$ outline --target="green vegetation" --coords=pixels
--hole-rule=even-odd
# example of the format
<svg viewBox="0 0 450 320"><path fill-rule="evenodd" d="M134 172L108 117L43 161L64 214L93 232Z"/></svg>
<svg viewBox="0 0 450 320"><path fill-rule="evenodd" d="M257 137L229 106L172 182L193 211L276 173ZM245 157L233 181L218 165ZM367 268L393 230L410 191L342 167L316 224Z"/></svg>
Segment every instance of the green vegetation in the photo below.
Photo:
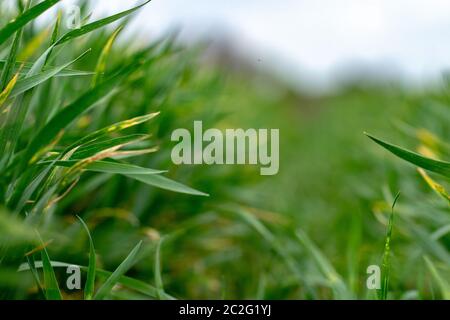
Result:
<svg viewBox="0 0 450 320"><path fill-rule="evenodd" d="M244 61L205 58L203 45L188 50L177 45L175 33L159 39L135 38L125 33L133 15L141 6L95 21L91 20L88 1L81 1L83 27L66 31L61 14L49 15L57 0L18 2L15 10L7 9L3 1L0 8L0 299L172 299L177 298L262 299L450 299L450 210L449 206L450 150L450 114L447 82L440 87L414 90L395 84L355 81L328 95L314 96L300 93L272 75L243 66ZM280 172L275 176L260 176L258 166L173 165L170 158L172 131L177 128L192 128L193 120L202 120L205 128L280 128ZM379 265L382 270L382 288L370 291L366 286L368 265ZM81 266L82 290L67 289L67 266ZM36 23L36 18L46 13L46 23ZM362 133L370 132L373 142ZM383 139L408 147L399 147ZM401 198L394 197L401 190Z"/></svg>

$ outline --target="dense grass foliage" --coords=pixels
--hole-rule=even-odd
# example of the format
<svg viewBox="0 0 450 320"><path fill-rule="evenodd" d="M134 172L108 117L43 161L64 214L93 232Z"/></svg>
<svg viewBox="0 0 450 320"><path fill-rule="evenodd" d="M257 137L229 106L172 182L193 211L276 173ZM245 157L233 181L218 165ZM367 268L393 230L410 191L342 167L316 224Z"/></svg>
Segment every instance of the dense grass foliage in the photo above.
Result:
<svg viewBox="0 0 450 320"><path fill-rule="evenodd" d="M0 2L0 296L4 299L166 299L178 298L257 299L450 299L450 200L448 190L450 147L450 113L447 87L415 91L393 84L348 85L333 94L315 97L300 93L268 74L242 66L242 60L204 58L204 47L189 49L178 46L175 33L156 39L126 33L130 18L141 6L96 21L90 18L88 1L81 1L83 27L67 31L63 14L52 11L60 1L17 2L15 9ZM229 128L280 128L280 173L275 176L260 176L256 166L174 166L170 159L172 130L192 127L194 120L202 120L204 127ZM366 288L367 266L376 264L382 268L382 286L379 291ZM72 265L82 266L82 290L68 290L66 267ZM45 15L44 24L35 21Z"/></svg>

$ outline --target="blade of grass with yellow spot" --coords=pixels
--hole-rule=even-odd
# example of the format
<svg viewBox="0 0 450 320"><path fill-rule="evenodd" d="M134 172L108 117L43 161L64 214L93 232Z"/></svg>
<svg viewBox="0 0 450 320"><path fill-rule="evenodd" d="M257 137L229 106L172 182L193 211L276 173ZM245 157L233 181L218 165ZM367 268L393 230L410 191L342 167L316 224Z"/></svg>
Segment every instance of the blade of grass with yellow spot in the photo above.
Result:
<svg viewBox="0 0 450 320"><path fill-rule="evenodd" d="M433 180L423 169L419 168L418 169L419 173L432 190L436 192L436 194L437 194L446 200L450 205L450 196L447 192L444 187Z"/></svg>

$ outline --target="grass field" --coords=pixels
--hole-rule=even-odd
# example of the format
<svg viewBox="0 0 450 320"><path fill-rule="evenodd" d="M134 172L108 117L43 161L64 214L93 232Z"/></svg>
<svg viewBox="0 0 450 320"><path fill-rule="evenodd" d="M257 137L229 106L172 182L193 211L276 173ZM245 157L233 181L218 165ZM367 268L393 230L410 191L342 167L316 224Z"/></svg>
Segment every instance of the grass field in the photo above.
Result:
<svg viewBox="0 0 450 320"><path fill-rule="evenodd" d="M176 33L157 39L131 38L125 31L140 6L99 20L90 19L88 2L80 1L83 25L78 29L67 29L62 14L48 14L59 0L44 0L27 4L20 1L13 11L0 2L0 299L421 299L450 299L450 206L449 188L450 128L449 89L445 78L440 86L414 90L395 83L354 81L331 93L318 96L301 93L272 75L248 68L237 68L232 60L204 59L204 46L185 48L176 43ZM243 165L174 165L171 160L171 132L178 128L192 128L193 120L201 120L206 128L280 128L280 172L274 176L260 176L258 167ZM67 266L81 266L82 290L67 288ZM382 283L378 290L367 288L368 266L380 266ZM41 15L48 18L44 24L35 22Z"/></svg>

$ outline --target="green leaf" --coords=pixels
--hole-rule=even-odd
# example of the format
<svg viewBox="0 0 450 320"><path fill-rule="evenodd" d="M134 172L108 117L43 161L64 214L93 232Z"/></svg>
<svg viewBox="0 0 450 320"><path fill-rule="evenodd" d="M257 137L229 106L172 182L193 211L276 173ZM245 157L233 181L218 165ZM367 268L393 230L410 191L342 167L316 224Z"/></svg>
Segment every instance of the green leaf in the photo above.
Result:
<svg viewBox="0 0 450 320"><path fill-rule="evenodd" d="M136 261L136 257L142 244L141 240L133 249L130 253L125 259L98 290L94 297L95 300L101 300L105 298L110 292L116 283L118 283L121 276L122 276L134 265Z"/></svg>
<svg viewBox="0 0 450 320"><path fill-rule="evenodd" d="M141 134L133 134L109 139L99 139L95 141L81 146L74 152L70 158L72 160L76 160L88 158L102 151L118 146L122 147L134 144L142 141L149 138L149 135Z"/></svg>
<svg viewBox="0 0 450 320"><path fill-rule="evenodd" d="M103 136L129 128L140 124L148 121L159 115L159 111L155 113L152 113L142 116L137 117L119 122L98 130L84 137L65 149L64 154L75 148L84 144L95 140Z"/></svg>
<svg viewBox="0 0 450 320"><path fill-rule="evenodd" d="M55 139L59 132L69 125L82 114L88 110L97 102L115 89L122 79L137 69L142 64L138 63L134 63L123 68L120 72L84 94L68 106L64 108L51 119L34 137L27 148L24 156L22 166L26 165L29 161L34 162L33 156L42 148L48 145L51 141Z"/></svg>
<svg viewBox="0 0 450 320"><path fill-rule="evenodd" d="M241 218L259 234L267 243L284 261L286 265L290 270L295 277L299 280L302 278L300 272L299 266L290 252L286 248L264 224L253 214L244 208L233 204L221 206L223 210L237 214Z"/></svg>
<svg viewBox="0 0 450 320"><path fill-rule="evenodd" d="M129 277L123 275L118 278L117 283L155 299L158 298L158 291L155 287L148 284L142 281ZM96 269L96 276L103 278L109 278L113 273L102 269ZM52 261L51 263L53 267L62 267L66 268L70 266L77 266L76 264L68 264L68 263ZM20 265L18 271L21 272L30 270L29 264L25 263ZM175 298L171 296L166 293L161 293L163 299L174 300ZM35 266L37 268L42 268L42 261L36 261ZM89 267L83 266L78 266L82 271L87 271Z"/></svg>
<svg viewBox="0 0 450 320"><path fill-rule="evenodd" d="M381 140L370 135L366 133L367 136L375 142L383 147L392 153L406 161L411 163L422 168L442 175L450 178L450 163L431 159L420 155L411 151L409 151L400 147Z"/></svg>
<svg viewBox="0 0 450 320"><path fill-rule="evenodd" d="M2 92L0 92L0 110L1 110L4 104L9 97L17 82L18 78L19 75L17 73L10 81Z"/></svg>
<svg viewBox="0 0 450 320"><path fill-rule="evenodd" d="M110 52L114 42L116 38L123 28L123 26L119 26L116 30L109 38L103 48L97 63L94 76L92 82L92 87L94 87L100 82L103 75L106 69L106 63Z"/></svg>
<svg viewBox="0 0 450 320"><path fill-rule="evenodd" d="M60 73L55 74L55 77L61 77L82 76L90 76L94 75L94 72L90 71L78 70L69 69L65 69L58 72ZM14 64L14 72L18 73L20 75L26 75L30 70L32 66L32 64L28 62L18 61ZM43 68L43 72L54 68L58 68L55 66L48 66ZM6 65L6 61L4 60L0 60L0 69L1 69Z"/></svg>
<svg viewBox="0 0 450 320"><path fill-rule="evenodd" d="M181 193L200 196L209 196L208 194L194 189L185 185L160 175L153 175L131 174L125 174L126 176L134 179L149 185L157 187L163 189L176 192Z"/></svg>
<svg viewBox="0 0 450 320"><path fill-rule="evenodd" d="M61 11L58 11L58 12L55 24L53 30L50 42L50 46L53 48L54 48L54 44L56 43L61 25L62 15ZM50 56L51 56L51 52L49 52L46 56L46 61L45 59L44 65L46 65L49 60Z"/></svg>
<svg viewBox="0 0 450 320"><path fill-rule="evenodd" d="M158 175L164 171L146 168L128 164L110 161L96 161L86 166L86 170L105 173L120 174L152 186L167 190L186 194L202 196L209 196L208 194L194 189L177 182L165 177ZM71 160L63 161L61 160L54 163L58 166L70 167L80 162L76 160ZM39 164L45 164L49 163L48 161L44 161Z"/></svg>
<svg viewBox="0 0 450 320"><path fill-rule="evenodd" d="M439 272L433 263L428 257L424 256L425 263L436 283L439 287L442 295L442 298L446 300L450 300L450 285Z"/></svg>
<svg viewBox="0 0 450 320"><path fill-rule="evenodd" d="M380 300L386 300L388 292L389 287L390 271L390 263L391 245L392 233L394 218L394 209L397 202L400 196L400 191L396 196L394 200L391 208L391 212L388 223L386 236L383 256L382 263L382 279L381 290L379 296Z"/></svg>
<svg viewBox="0 0 450 320"><path fill-rule="evenodd" d="M81 217L77 216L87 233L88 235L90 246L89 261L87 273L87 279L85 284L84 295L84 296L86 300L90 300L93 298L95 287L96 260L95 248L93 242L93 240L89 231L89 229L86 224L82 219Z"/></svg>
<svg viewBox="0 0 450 320"><path fill-rule="evenodd" d="M142 4L130 9L97 21L87 24L78 29L75 29L67 33L55 42L55 45L59 45L93 31L116 21L138 10L142 7L149 3L152 0L147 0Z"/></svg>
<svg viewBox="0 0 450 320"><path fill-rule="evenodd" d="M27 77L18 81L17 82L10 95L11 99L12 98L33 88L53 77L60 73L69 66L81 59L92 50L89 49L73 60L58 67L53 67L33 76Z"/></svg>
<svg viewBox="0 0 450 320"><path fill-rule="evenodd" d="M164 292L164 288L163 283L161 272L161 260L160 256L161 246L164 238L160 238L157 243L157 246L155 252L155 284L156 286L158 299L161 300L162 298L162 293Z"/></svg>
<svg viewBox="0 0 450 320"><path fill-rule="evenodd" d="M21 28L21 29L17 31L10 50L6 64L3 69L1 76L0 83L0 88L2 91L6 87L8 82L10 81L10 77L13 70L14 65L16 61L17 53L19 47L23 32L23 28ZM27 2L26 7L27 11L29 9L30 3L31 2Z"/></svg>
<svg viewBox="0 0 450 320"><path fill-rule="evenodd" d="M28 23L36 18L56 4L61 0L46 0L27 10L20 15L15 19L13 20L0 30L0 46L13 34L17 31L21 29Z"/></svg>
<svg viewBox="0 0 450 320"><path fill-rule="evenodd" d="M98 20L89 24L87 24L78 29L71 30L65 34L50 46L35 62L33 66L30 70L28 75L30 76L39 73L42 69L47 61L49 56L55 47L62 44L96 30L107 25L116 21L134 12L144 6L152 0L149 0L144 3L138 6L106 18Z"/></svg>
<svg viewBox="0 0 450 320"><path fill-rule="evenodd" d="M131 174L146 175L150 175L161 174L167 171L162 170L158 170L147 168L141 167L134 165L123 163L108 161L96 161L87 165L85 169L89 171L114 174L130 175ZM71 167L79 162L79 160L61 160L55 162L55 166ZM52 162L46 161L38 163L41 164L46 164Z"/></svg>
<svg viewBox="0 0 450 320"><path fill-rule="evenodd" d="M44 290L41 283L39 275L35 267L35 261L33 255L26 255L27 262L28 264L34 280L38 289L39 293L43 299L46 299L45 291Z"/></svg>
<svg viewBox="0 0 450 320"><path fill-rule="evenodd" d="M43 265L44 279L44 287L47 300L62 300L62 296L59 287L49 256L44 243L42 242L43 248L41 252L41 257Z"/></svg>
<svg viewBox="0 0 450 320"><path fill-rule="evenodd" d="M301 230L297 230L296 234L297 238L305 248L314 260L320 270L328 281L330 286L333 290L336 299L347 299L351 298L351 293L350 293L341 276L337 272L331 263L315 244L307 235L306 233Z"/></svg>
<svg viewBox="0 0 450 320"><path fill-rule="evenodd" d="M6 63L3 69L1 74L0 85L0 90L4 90L9 82L13 67L15 63L17 52L17 51L22 35L21 31L17 32L15 37Z"/></svg>

